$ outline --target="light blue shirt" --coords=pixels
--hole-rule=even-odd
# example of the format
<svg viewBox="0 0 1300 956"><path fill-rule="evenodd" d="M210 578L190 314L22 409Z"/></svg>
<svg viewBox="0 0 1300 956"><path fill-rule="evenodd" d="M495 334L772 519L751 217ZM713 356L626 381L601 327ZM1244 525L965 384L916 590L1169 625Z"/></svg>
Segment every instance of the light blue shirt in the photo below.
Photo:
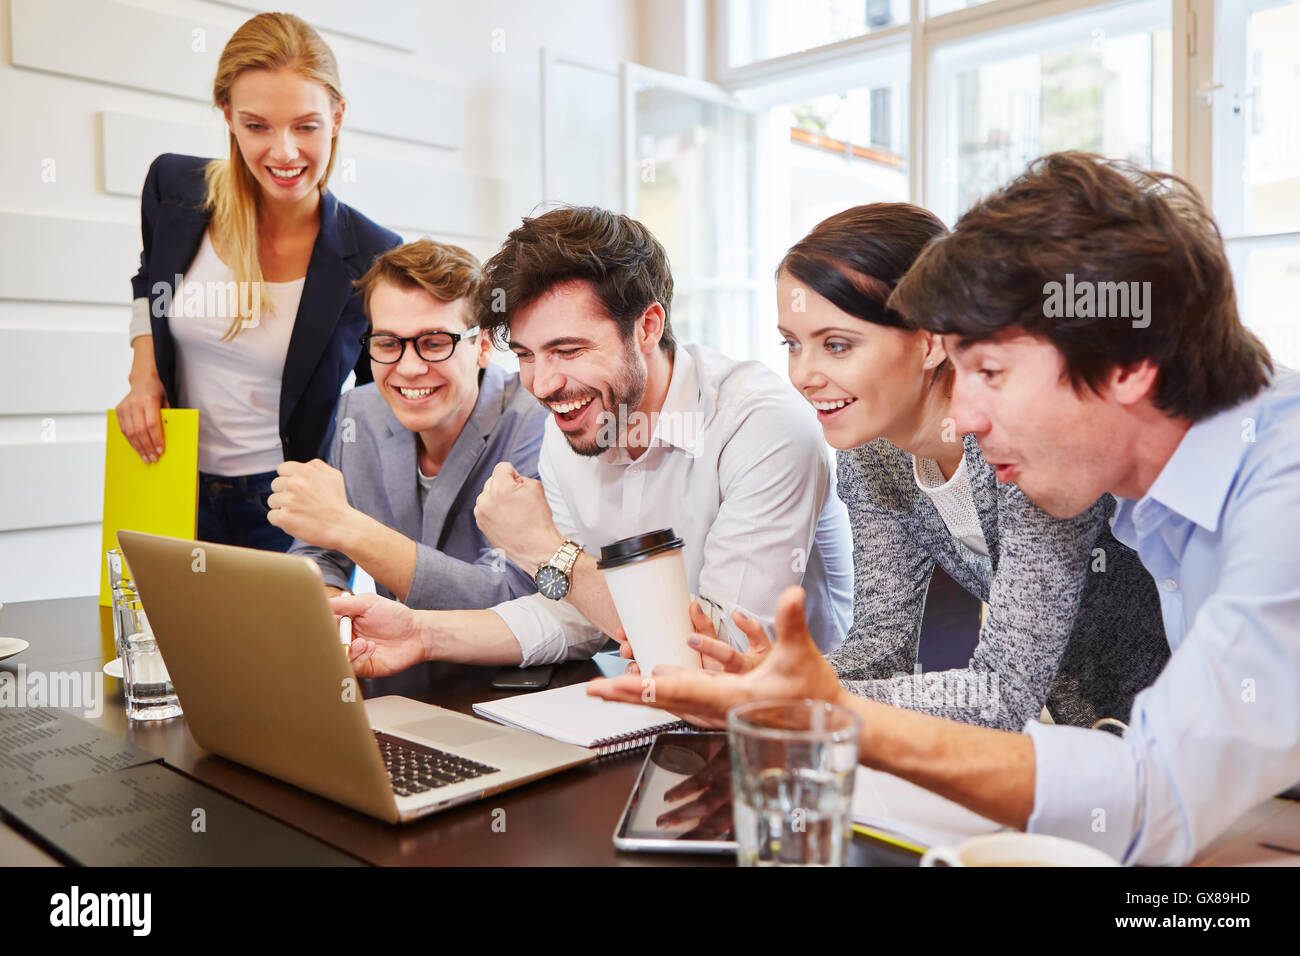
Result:
<svg viewBox="0 0 1300 956"><path fill-rule="evenodd" d="M1121 738L1104 732L1029 723L1036 756L1036 796L1028 831L1058 835L1094 845L1128 864L1183 865L1248 810L1300 781L1300 374L1280 373L1273 384L1250 400L1192 426L1144 497L1136 502L1120 499L1113 523L1114 537L1136 550L1156 582L1172 657L1154 684L1136 697L1126 734Z"/></svg>

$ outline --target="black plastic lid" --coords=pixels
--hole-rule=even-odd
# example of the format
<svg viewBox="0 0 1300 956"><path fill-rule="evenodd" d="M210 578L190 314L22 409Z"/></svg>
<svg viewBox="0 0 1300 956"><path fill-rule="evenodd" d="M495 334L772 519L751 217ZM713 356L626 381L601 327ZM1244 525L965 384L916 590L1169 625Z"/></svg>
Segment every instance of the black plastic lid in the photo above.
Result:
<svg viewBox="0 0 1300 956"><path fill-rule="evenodd" d="M668 528L622 539L602 547L597 567L602 570L618 567L638 561L666 551L683 547L682 539L675 537L672 529Z"/></svg>

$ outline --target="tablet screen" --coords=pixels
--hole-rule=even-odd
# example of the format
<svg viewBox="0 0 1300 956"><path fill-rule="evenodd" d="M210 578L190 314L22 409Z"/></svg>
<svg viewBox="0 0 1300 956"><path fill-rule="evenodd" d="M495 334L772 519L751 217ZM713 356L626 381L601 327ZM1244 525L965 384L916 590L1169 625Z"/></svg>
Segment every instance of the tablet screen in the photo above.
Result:
<svg viewBox="0 0 1300 956"><path fill-rule="evenodd" d="M731 783L727 734L718 733L663 733L657 737L645 762L617 835L622 841L687 844L713 843L720 851L734 846Z"/></svg>

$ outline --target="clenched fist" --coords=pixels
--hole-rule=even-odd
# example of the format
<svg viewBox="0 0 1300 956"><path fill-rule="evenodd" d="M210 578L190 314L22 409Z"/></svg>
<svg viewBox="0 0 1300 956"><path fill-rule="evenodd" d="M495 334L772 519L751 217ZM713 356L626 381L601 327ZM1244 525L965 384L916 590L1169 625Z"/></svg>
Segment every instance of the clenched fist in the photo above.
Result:
<svg viewBox="0 0 1300 956"><path fill-rule="evenodd" d="M555 526L541 481L520 476L509 462L501 462L496 466L476 502L474 516L481 531L493 546L502 550L510 561L530 572L550 559L565 539Z"/></svg>
<svg viewBox="0 0 1300 956"><path fill-rule="evenodd" d="M278 476L272 482L268 505L270 509L268 521L292 536L311 545L332 550L345 551L357 513L348 503L343 474L322 461L316 458L308 462L284 462L277 468Z"/></svg>

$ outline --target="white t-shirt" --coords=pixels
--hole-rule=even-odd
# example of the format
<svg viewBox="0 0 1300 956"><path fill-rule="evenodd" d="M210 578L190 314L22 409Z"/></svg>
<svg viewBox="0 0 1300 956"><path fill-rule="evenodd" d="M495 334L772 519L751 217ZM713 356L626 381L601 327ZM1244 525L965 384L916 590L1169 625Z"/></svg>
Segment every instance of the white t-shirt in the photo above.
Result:
<svg viewBox="0 0 1300 956"><path fill-rule="evenodd" d="M418 493L422 510L429 493L432 489L438 475L429 476L424 474L417 462L417 471Z"/></svg>
<svg viewBox="0 0 1300 956"><path fill-rule="evenodd" d="M180 405L199 410L198 470L228 477L272 472L284 460L279 427L280 394L284 363L305 280L262 283L271 304L233 338L223 339L241 300L251 306L259 300L252 289L236 289L231 271L218 257L207 233L167 312L175 344Z"/></svg>

